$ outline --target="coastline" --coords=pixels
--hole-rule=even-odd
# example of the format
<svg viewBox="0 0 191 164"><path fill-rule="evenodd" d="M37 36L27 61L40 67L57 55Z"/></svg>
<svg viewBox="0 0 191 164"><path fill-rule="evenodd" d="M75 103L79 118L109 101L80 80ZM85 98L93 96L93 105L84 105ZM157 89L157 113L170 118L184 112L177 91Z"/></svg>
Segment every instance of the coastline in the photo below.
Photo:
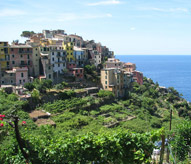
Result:
<svg viewBox="0 0 191 164"><path fill-rule="evenodd" d="M174 87L177 91L183 94L183 98L190 102L191 102L191 88L189 82L191 79L191 55L116 55L116 59L117 58L124 62L129 62L136 63L137 67L137 69L143 72L144 76L148 78L151 78L154 82L158 82L160 86L165 86L166 88L170 87Z"/></svg>

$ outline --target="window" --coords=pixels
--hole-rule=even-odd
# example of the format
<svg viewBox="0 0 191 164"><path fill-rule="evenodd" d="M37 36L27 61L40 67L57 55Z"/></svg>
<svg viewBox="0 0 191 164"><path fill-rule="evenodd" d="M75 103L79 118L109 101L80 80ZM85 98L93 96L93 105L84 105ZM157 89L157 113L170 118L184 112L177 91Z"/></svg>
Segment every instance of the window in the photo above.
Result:
<svg viewBox="0 0 191 164"><path fill-rule="evenodd" d="M38 54L35 55L38 56Z"/></svg>
<svg viewBox="0 0 191 164"><path fill-rule="evenodd" d="M49 79L51 79L51 74L49 74Z"/></svg>
<svg viewBox="0 0 191 164"><path fill-rule="evenodd" d="M107 81L105 81L105 84L107 84Z"/></svg>
<svg viewBox="0 0 191 164"><path fill-rule="evenodd" d="M30 61L28 61L28 65L30 65Z"/></svg>
<svg viewBox="0 0 191 164"><path fill-rule="evenodd" d="M25 74L21 73L21 77L24 77L24 75Z"/></svg>
<svg viewBox="0 0 191 164"><path fill-rule="evenodd" d="M54 55L54 52L52 52L52 55Z"/></svg>
<svg viewBox="0 0 191 164"><path fill-rule="evenodd" d="M24 65L24 61L21 61L21 65Z"/></svg>
<svg viewBox="0 0 191 164"><path fill-rule="evenodd" d="M80 70L80 73L82 73L82 70Z"/></svg>
<svg viewBox="0 0 191 164"><path fill-rule="evenodd" d="M73 53L70 54L73 55Z"/></svg>
<svg viewBox="0 0 191 164"><path fill-rule="evenodd" d="M13 80L11 80L10 82L12 85L13 81Z"/></svg>
<svg viewBox="0 0 191 164"><path fill-rule="evenodd" d="M20 79L19 81L20 85L22 83Z"/></svg>
<svg viewBox="0 0 191 164"><path fill-rule="evenodd" d="M12 58L14 58L14 54L13 53Z"/></svg>
<svg viewBox="0 0 191 164"><path fill-rule="evenodd" d="M60 64L58 64L58 67L60 67Z"/></svg>
<svg viewBox="0 0 191 164"><path fill-rule="evenodd" d="M107 86L105 86L105 89L107 89Z"/></svg>
<svg viewBox="0 0 191 164"><path fill-rule="evenodd" d="M72 51L72 48L71 49Z"/></svg>
<svg viewBox="0 0 191 164"><path fill-rule="evenodd" d="M9 66L9 62L7 62L7 66Z"/></svg>
<svg viewBox="0 0 191 164"><path fill-rule="evenodd" d="M29 53L27 56L28 59L30 59Z"/></svg>
<svg viewBox="0 0 191 164"><path fill-rule="evenodd" d="M11 74L10 72L10 76L13 76L12 72Z"/></svg>
<svg viewBox="0 0 191 164"><path fill-rule="evenodd" d="M3 84L4 84L4 81L0 82Z"/></svg>
<svg viewBox="0 0 191 164"><path fill-rule="evenodd" d="M51 68L49 65L48 69L50 70Z"/></svg>
<svg viewBox="0 0 191 164"><path fill-rule="evenodd" d="M22 56L24 55L20 55L20 58L24 57Z"/></svg>
<svg viewBox="0 0 191 164"><path fill-rule="evenodd" d="M14 50L12 47L11 49L12 53Z"/></svg>
<svg viewBox="0 0 191 164"><path fill-rule="evenodd" d="M60 62L60 58L58 58L58 62Z"/></svg>
<svg viewBox="0 0 191 164"><path fill-rule="evenodd" d="M37 52L37 47L36 50Z"/></svg>
<svg viewBox="0 0 191 164"><path fill-rule="evenodd" d="M52 61L54 61L54 58L52 58Z"/></svg>
<svg viewBox="0 0 191 164"><path fill-rule="evenodd" d="M105 79L107 79L107 76L105 76Z"/></svg>
<svg viewBox="0 0 191 164"><path fill-rule="evenodd" d="M24 84L25 83L25 79L23 79Z"/></svg>
<svg viewBox="0 0 191 164"><path fill-rule="evenodd" d="M76 73L78 73L78 70L76 70Z"/></svg>

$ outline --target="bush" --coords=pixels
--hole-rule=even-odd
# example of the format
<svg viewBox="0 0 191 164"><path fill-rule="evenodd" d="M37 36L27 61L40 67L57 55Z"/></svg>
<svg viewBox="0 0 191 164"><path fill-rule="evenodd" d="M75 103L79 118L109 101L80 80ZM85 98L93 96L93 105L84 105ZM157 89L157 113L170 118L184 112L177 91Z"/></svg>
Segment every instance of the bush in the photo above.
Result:
<svg viewBox="0 0 191 164"><path fill-rule="evenodd" d="M27 90L32 91L35 87L33 83L25 83L24 86L24 88L29 89Z"/></svg>
<svg viewBox="0 0 191 164"><path fill-rule="evenodd" d="M76 96L76 95L75 91L71 90L68 91L62 92L61 92L57 95L59 95L59 99L65 100L63 99L69 99Z"/></svg>
<svg viewBox="0 0 191 164"><path fill-rule="evenodd" d="M114 98L114 95L111 91L101 90L98 92L98 96L101 97L105 97Z"/></svg>

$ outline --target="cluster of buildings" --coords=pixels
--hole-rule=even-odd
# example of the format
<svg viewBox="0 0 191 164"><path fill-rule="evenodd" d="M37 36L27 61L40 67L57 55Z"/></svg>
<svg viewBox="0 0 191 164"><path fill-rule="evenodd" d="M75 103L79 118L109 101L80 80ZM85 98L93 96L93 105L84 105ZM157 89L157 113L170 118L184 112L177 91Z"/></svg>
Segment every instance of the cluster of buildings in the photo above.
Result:
<svg viewBox="0 0 191 164"><path fill-rule="evenodd" d="M108 58L104 65L104 69L101 70L101 84L103 89L111 91L118 97L123 97L129 90L130 85L132 81L135 81L141 85L143 82L143 74L136 70L136 65L132 63L124 63L119 60L114 58L114 53L107 48L106 46L102 46L101 43L95 43L94 40L89 41L85 41L82 37L75 34L67 35L64 30L43 30L42 33L33 34L24 44L19 43L18 41L14 41L10 44L7 42L0 41L0 86L2 87L8 85L17 87L22 86L27 82L32 82L34 78L45 79L49 79L53 81L53 83L57 83L65 77L74 77L78 81L83 80L84 76L84 66L88 64L91 65L95 65L97 69L102 68L102 65L106 58Z"/></svg>
<svg viewBox="0 0 191 164"><path fill-rule="evenodd" d="M130 84L134 81L141 85L143 84L143 73L136 70L136 65L132 63L124 63L117 59L113 58L108 58L108 59L105 64L105 68L101 70L101 80L102 88L105 90L112 91L115 95L117 97L123 97L127 94L128 90L129 92Z"/></svg>
<svg viewBox="0 0 191 164"><path fill-rule="evenodd" d="M64 76L68 76L75 77L76 80L82 80L84 77L84 67L86 64L95 65L98 69L105 57L114 57L114 53L105 46L103 46L99 43L95 43L94 40L89 41L85 41L82 37L75 34L67 35L64 30L43 30L42 33L38 33L31 36L24 44L20 44L17 40L10 44L7 42L0 41L0 86L4 85L8 85L19 86L23 85L27 82L32 82L34 78L45 79L50 79L55 83L59 82L59 79Z"/></svg>

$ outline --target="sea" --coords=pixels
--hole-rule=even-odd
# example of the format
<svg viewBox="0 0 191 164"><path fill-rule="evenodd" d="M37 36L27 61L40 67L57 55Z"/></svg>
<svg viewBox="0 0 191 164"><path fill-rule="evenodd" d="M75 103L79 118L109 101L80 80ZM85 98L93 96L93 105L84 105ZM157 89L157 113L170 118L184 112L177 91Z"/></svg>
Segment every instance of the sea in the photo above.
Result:
<svg viewBox="0 0 191 164"><path fill-rule="evenodd" d="M154 82L158 82L160 86L169 87L174 87L179 93L183 95L182 97L186 99L187 101L191 102L191 55L116 55L116 58L123 62L131 62L136 64L137 70L143 72L143 75L148 78L151 78Z"/></svg>

